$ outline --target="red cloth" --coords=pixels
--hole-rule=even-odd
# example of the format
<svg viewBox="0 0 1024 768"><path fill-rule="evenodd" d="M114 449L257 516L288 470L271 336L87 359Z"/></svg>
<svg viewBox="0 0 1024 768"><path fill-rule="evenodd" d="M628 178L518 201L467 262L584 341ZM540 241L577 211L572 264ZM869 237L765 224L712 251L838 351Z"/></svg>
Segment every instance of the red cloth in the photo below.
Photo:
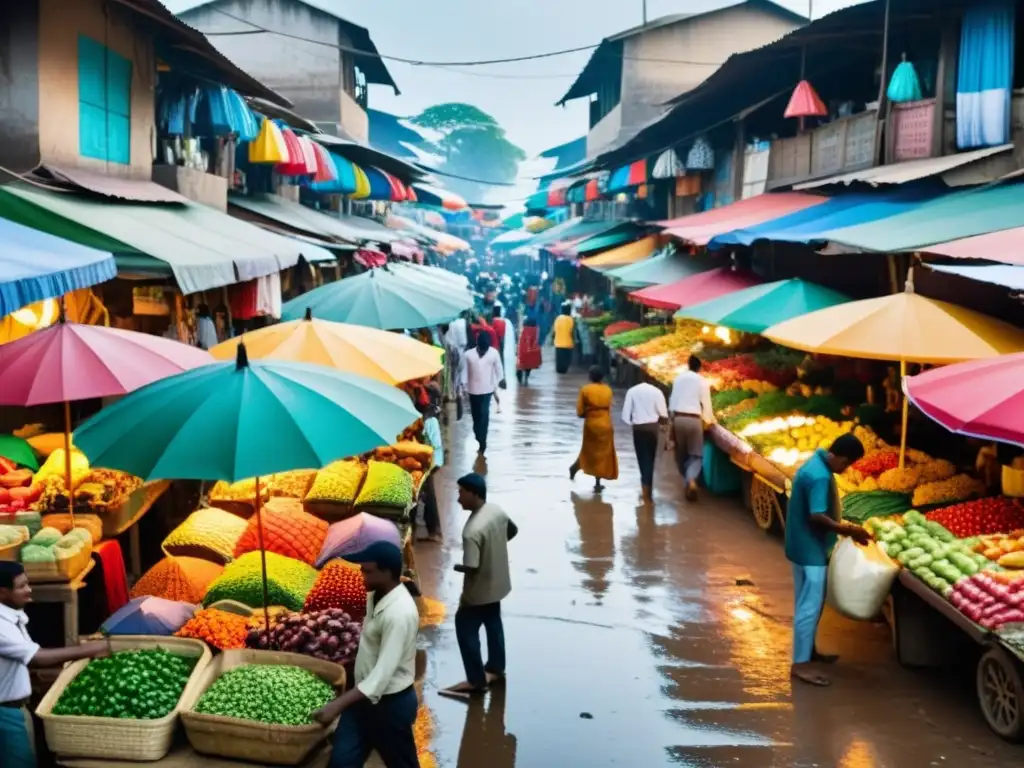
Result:
<svg viewBox="0 0 1024 768"><path fill-rule="evenodd" d="M122 551L119 542L115 539L110 539L102 542L95 547L93 554L101 569L104 582L104 589L107 599L107 608L111 615L126 604L129 599L129 595L126 572Z"/></svg>
<svg viewBox="0 0 1024 768"><path fill-rule="evenodd" d="M542 352L539 342L539 335L537 326L524 326L518 343L517 370L536 370L542 365Z"/></svg>
<svg viewBox="0 0 1024 768"><path fill-rule="evenodd" d="M494 328L489 325L484 324L473 324L471 327L473 342L475 346L475 341L480 333L485 333L490 337L491 347L500 353L501 349L498 344L498 336Z"/></svg>
<svg viewBox="0 0 1024 768"><path fill-rule="evenodd" d="M228 287L231 315L234 320L249 320L257 316L259 312L258 301L258 280L251 280L246 282L233 284Z"/></svg>
<svg viewBox="0 0 1024 768"><path fill-rule="evenodd" d="M503 318L494 318L492 325L496 333L498 342L500 346L498 348L500 352L504 345L507 328L507 321Z"/></svg>

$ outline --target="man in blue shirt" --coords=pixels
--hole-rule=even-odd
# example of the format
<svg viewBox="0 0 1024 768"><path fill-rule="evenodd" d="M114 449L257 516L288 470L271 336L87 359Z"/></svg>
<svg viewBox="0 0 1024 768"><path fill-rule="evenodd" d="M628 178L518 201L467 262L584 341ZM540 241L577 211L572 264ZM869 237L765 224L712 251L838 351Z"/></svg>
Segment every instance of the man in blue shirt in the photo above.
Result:
<svg viewBox="0 0 1024 768"><path fill-rule="evenodd" d="M839 474L864 455L864 447L853 434L847 433L836 439L828 450L818 449L795 474L786 513L785 555L792 565L794 581L795 605L793 625L793 653L791 674L793 678L813 685L828 686L831 680L816 671L814 663L833 663L837 657L820 654L815 650L815 635L825 600L828 560L837 535L847 536L862 544L867 543L871 538L867 531L858 525L841 522L833 474Z"/></svg>

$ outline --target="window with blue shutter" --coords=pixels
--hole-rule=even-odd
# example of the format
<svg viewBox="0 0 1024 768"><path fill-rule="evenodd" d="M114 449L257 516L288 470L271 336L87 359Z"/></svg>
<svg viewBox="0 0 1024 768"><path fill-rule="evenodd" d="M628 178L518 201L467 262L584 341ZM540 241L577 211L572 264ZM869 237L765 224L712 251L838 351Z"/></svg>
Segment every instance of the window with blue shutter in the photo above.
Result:
<svg viewBox="0 0 1024 768"><path fill-rule="evenodd" d="M80 144L79 151L82 156L124 164L130 164L131 101L132 62L87 36L80 35L78 43L78 65Z"/></svg>

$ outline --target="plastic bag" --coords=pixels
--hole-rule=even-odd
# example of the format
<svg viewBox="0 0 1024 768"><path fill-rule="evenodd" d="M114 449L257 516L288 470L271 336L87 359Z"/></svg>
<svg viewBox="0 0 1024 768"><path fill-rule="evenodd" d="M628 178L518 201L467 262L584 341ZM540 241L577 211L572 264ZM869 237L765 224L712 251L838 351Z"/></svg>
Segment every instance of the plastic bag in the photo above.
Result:
<svg viewBox="0 0 1024 768"><path fill-rule="evenodd" d="M870 620L878 614L901 568L873 543L863 547L848 538L842 538L834 549L829 566L827 585L827 599L830 606L842 615L855 620Z"/></svg>

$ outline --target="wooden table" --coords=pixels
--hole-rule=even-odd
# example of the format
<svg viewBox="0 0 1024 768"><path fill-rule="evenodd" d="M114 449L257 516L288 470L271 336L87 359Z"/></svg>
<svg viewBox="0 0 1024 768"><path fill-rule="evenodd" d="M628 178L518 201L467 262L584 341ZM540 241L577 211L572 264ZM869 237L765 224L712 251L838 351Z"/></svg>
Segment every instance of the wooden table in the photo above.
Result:
<svg viewBox="0 0 1024 768"><path fill-rule="evenodd" d="M63 603L64 642L65 646L73 646L79 643L79 617L78 592L84 585L86 578L93 569L95 562L91 557L87 565L71 582L49 582L32 584L32 598L35 603Z"/></svg>

